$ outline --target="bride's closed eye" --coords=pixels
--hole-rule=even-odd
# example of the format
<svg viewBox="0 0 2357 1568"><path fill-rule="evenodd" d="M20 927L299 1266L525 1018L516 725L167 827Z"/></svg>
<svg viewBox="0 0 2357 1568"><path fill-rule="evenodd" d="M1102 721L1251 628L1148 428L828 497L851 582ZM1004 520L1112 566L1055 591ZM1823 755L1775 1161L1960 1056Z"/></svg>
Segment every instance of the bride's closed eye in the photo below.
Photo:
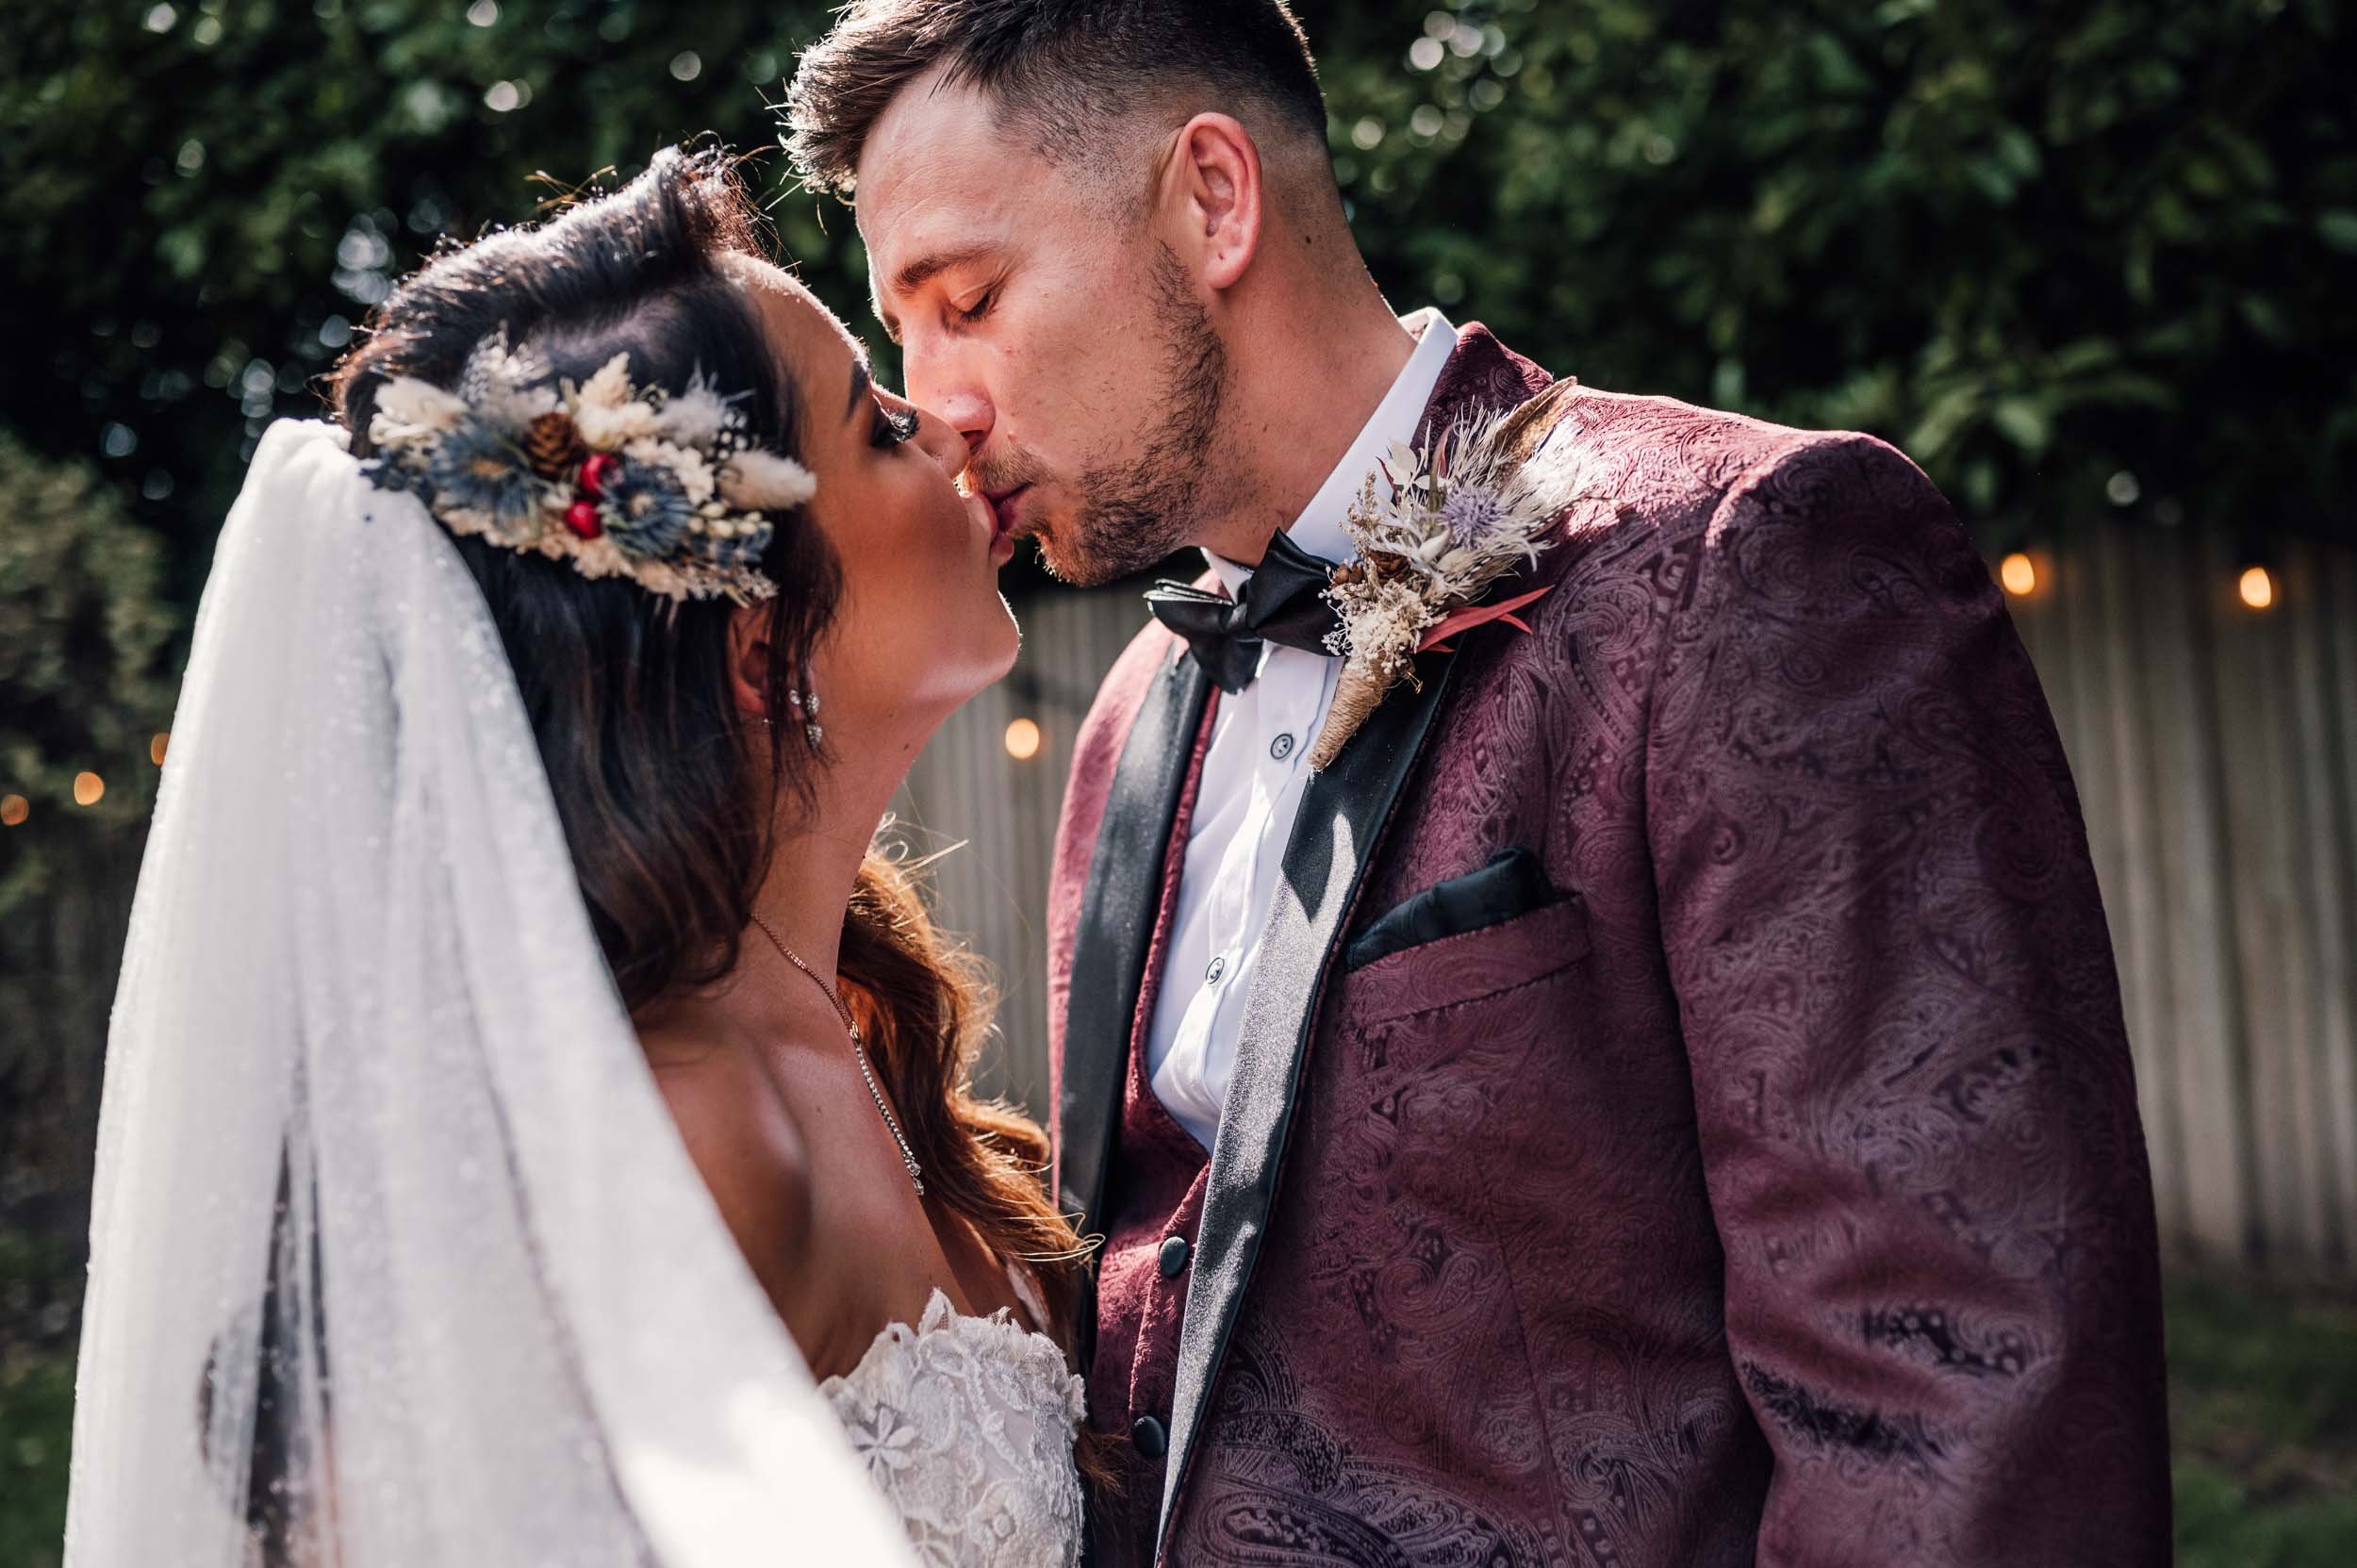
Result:
<svg viewBox="0 0 2357 1568"><path fill-rule="evenodd" d="M920 419L913 407L889 408L877 394L865 357L853 359L850 371L849 394L846 411L846 421L855 418L862 402L867 403L871 418L869 443L874 450L888 451L901 446L920 433Z"/></svg>
<svg viewBox="0 0 2357 1568"><path fill-rule="evenodd" d="M912 409L889 409L879 404L877 407L877 421L871 436L871 446L881 450L888 450L903 444L917 436L920 423L917 414Z"/></svg>

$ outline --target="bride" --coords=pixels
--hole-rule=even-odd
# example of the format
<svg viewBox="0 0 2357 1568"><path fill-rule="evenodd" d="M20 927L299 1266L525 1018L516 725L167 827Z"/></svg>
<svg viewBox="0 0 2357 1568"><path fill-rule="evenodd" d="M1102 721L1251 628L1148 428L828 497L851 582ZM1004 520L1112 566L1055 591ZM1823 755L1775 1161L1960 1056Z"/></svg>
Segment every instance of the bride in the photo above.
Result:
<svg viewBox="0 0 2357 1568"><path fill-rule="evenodd" d="M1040 1131L965 1087L988 1000L874 834L912 759L945 716L1012 666L1019 636L995 582L1014 546L984 499L961 493L962 437L875 383L853 337L758 249L753 215L719 155L668 153L615 194L436 258L392 295L336 379L336 424L281 422L263 437L208 582L138 897L110 1041L74 1455L69 1564L737 1563L819 1560L1016 1565L1077 1560L1082 1499L1063 1306L1081 1248L1042 1191Z"/></svg>

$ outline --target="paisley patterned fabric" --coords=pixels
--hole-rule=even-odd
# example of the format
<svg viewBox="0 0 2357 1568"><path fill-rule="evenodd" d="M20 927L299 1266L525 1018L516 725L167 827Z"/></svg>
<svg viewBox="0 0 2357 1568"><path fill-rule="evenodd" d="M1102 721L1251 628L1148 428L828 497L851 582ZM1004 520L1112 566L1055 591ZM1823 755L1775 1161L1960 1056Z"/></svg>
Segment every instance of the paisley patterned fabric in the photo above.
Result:
<svg viewBox="0 0 2357 1568"><path fill-rule="evenodd" d="M1056 1343L1014 1322L1006 1312L986 1317L957 1313L946 1294L935 1290L916 1328L898 1323L885 1328L852 1372L819 1385L871 1478L901 1518L917 1560L931 1568L1068 1568L1078 1561L1082 1539L1082 1498L1072 1442L1084 1411L1082 1380L1069 1374Z"/></svg>
<svg viewBox="0 0 2357 1568"><path fill-rule="evenodd" d="M1443 702L1360 887L1344 933L1513 846L1534 851L1561 898L1508 920L1327 974L1268 1235L1172 1509L1163 1560L1191 1564L2133 1564L2167 1560L2168 1506L2154 1217L2115 974L2076 798L2043 697L1993 584L1944 501L1903 455L1865 436L1805 434L1660 400L1590 391L1567 402L1554 441L1574 443L1588 479L1536 576L1556 586L1522 635L1493 627L1465 638ZM1168 1234L1195 1238L1204 1173L1163 1137L1133 1073L1110 1170L1090 1406L1109 1434L1166 1411L1186 1281L1155 1266ZM1059 1036L1095 828L1129 718L1172 642L1150 626L1113 672L1079 742L1049 902L1051 1052L1099 1048ZM1433 411L1523 401L1546 379L1476 326L1466 329ZM1164 1464L1142 1451L1098 1540L1105 1562L1153 1560Z"/></svg>

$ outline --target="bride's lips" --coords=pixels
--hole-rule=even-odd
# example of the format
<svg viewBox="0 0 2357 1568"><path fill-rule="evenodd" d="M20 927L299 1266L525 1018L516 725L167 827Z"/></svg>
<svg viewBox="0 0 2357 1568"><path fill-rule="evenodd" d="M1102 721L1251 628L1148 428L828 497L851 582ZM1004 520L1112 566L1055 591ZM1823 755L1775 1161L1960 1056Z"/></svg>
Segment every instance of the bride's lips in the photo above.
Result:
<svg viewBox="0 0 2357 1568"><path fill-rule="evenodd" d="M1002 565L1013 556L1016 540L1022 536L1016 504L1030 487L1024 485L1002 490L984 492L984 498L993 516L994 529L990 553L995 564Z"/></svg>

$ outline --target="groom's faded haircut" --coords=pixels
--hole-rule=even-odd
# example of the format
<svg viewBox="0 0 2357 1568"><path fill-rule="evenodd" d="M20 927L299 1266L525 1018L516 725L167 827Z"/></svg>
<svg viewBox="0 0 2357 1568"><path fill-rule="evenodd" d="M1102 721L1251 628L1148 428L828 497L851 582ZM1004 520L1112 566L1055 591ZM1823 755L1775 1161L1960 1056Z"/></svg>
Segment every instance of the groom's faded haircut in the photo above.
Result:
<svg viewBox="0 0 2357 1568"><path fill-rule="evenodd" d="M1030 140L1051 162L1071 162L1106 146L1108 122L1139 108L1208 94L1204 107L1267 109L1274 118L1253 127L1261 137L1279 127L1325 150L1326 112L1313 59L1303 32L1285 0L856 0L842 11L831 31L803 53L786 101L784 143L805 185L849 198L864 145L898 91L940 65L947 84L969 85L993 99L1001 124Z"/></svg>

